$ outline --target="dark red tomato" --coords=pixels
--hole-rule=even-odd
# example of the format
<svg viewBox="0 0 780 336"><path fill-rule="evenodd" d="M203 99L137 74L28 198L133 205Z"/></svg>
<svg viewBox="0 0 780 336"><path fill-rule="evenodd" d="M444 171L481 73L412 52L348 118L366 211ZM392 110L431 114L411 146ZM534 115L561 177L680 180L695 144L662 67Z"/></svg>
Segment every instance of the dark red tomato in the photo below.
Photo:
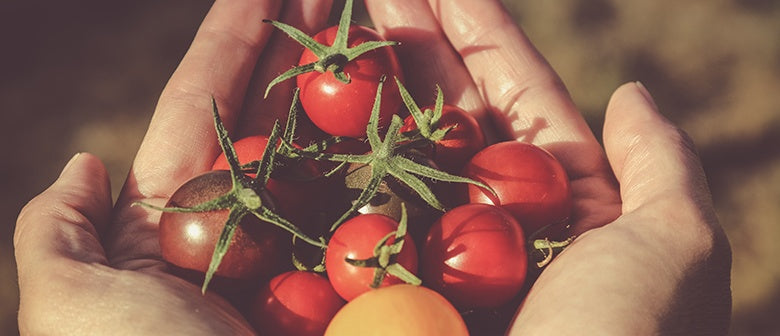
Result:
<svg viewBox="0 0 780 336"><path fill-rule="evenodd" d="M564 239L566 221L571 213L571 194L569 180L565 170L556 158L545 150L532 144L515 141L508 141L492 145L475 154L464 168L462 176L481 182L491 187L497 193L498 199L485 189L470 184L466 186L470 203L482 203L499 205L513 215L523 227L524 232L530 235L549 225L543 236L558 239Z"/></svg>
<svg viewBox="0 0 780 336"><path fill-rule="evenodd" d="M353 266L345 261L346 258L358 260L367 259L374 256L374 246L387 235L397 230L398 222L387 216L379 214L365 214L353 218L341 224L329 240L325 258L325 264L329 280L336 291L343 298L348 301L371 289L370 285L374 277L374 268ZM417 273L418 260L417 250L412 240L406 235L402 251L396 257L396 262L412 273ZM402 280L388 273L379 287L402 283ZM386 245L391 245L396 239L390 238Z"/></svg>
<svg viewBox="0 0 780 336"><path fill-rule="evenodd" d="M308 117L305 113L298 113L296 117L295 139L295 143L304 147L309 145L314 142L319 142L332 136L326 133L316 126Z"/></svg>
<svg viewBox="0 0 780 336"><path fill-rule="evenodd" d="M469 113L455 106L449 105L444 105L437 127L441 129L453 127L442 140L437 141L434 145L433 150L430 154L433 159L442 170L452 173L460 172L462 168L471 157L486 146L485 137L476 119ZM412 116L408 116L405 120L400 132L405 132L417 129L416 122ZM433 105L422 109L433 109Z"/></svg>
<svg viewBox="0 0 780 336"><path fill-rule="evenodd" d="M398 112L401 102L400 94L393 77L402 78L402 71L395 52L389 47L383 47L362 54L344 66L344 73L352 80L348 85L340 81L330 72L321 73L314 71L297 76L297 84L300 89L300 98L303 108L312 122L326 133L337 136L347 136L355 138L365 138L367 125L374 102L378 85L382 76L386 76L381 102L379 121L380 127L385 128L389 125L392 115ZM348 46L353 47L367 41L378 41L383 40L381 36L371 29L353 24L349 29L348 38ZM336 35L337 27L330 27L313 36L314 41L328 45L332 45ZM317 56L307 49L302 54L299 62L300 66L317 61Z"/></svg>
<svg viewBox="0 0 780 336"><path fill-rule="evenodd" d="M301 209L317 202L329 194L331 181L316 178L321 174L317 162L309 160L298 162L284 162L282 158L277 157L283 162L275 169L266 185L267 190L273 195L279 214L286 217L294 217L299 214ZM264 135L255 135L240 139L233 144L240 163L244 164L261 159L264 150L268 141L268 137ZM222 154L216 158L212 170L229 169L226 157Z"/></svg>
<svg viewBox="0 0 780 336"><path fill-rule="evenodd" d="M261 289L254 302L249 319L258 331L268 335L311 336L318 336L323 335L331 319L346 302L335 292L328 280L324 277L312 272L298 271L289 271L275 277Z"/></svg>
<svg viewBox="0 0 780 336"><path fill-rule="evenodd" d="M236 230L228 250L216 272L217 276L239 279L246 279L275 274L284 266L283 262L289 259L290 235L270 223L262 222L253 215L246 215ZM163 259L180 268L194 270L205 273L210 263L215 246L227 219L229 210L189 213L163 212L159 225L159 240ZM190 207L224 194L232 188L232 181L228 171L212 171L198 176L190 180L177 189L168 201L167 207ZM271 202L267 196L264 202Z"/></svg>
<svg viewBox="0 0 780 336"><path fill-rule="evenodd" d="M424 285L437 291L447 298L456 307L462 310L480 308L494 308L506 303L519 293L523 286L527 269L527 256L525 246L525 238L521 227L511 214L497 206L482 204L467 204L448 211L432 226L424 244L421 248L421 274Z"/></svg>

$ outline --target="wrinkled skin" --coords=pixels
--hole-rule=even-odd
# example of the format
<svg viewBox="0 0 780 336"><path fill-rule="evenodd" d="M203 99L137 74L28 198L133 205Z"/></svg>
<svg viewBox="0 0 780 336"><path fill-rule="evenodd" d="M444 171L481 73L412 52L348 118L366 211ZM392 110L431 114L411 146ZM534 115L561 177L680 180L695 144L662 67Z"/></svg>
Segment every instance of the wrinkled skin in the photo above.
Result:
<svg viewBox="0 0 780 336"><path fill-rule="evenodd" d="M572 181L574 232L580 236L540 274L510 327L509 335L567 334L630 335L654 334L723 335L728 331L730 308L730 247L715 215L705 177L693 145L684 133L659 114L647 91L636 83L624 84L611 97L605 118L602 149L553 70L514 23L498 0L408 0L402 1L368 0L366 6L381 36L402 42L397 51L407 76L407 87L420 104L432 104L431 88L441 82L447 102L472 112L484 126L491 117L499 129L488 137L529 141L551 151L561 162ZM262 18L277 18L311 33L322 29L331 1L281 0L216 0L182 62L166 86L117 203L113 206L105 166L95 157L86 153L74 157L51 187L30 202L19 215L14 238L20 293L19 330L24 334L135 334L240 335L254 333L243 317L223 299L211 294L201 295L198 287L170 274L162 261L157 240L158 212L130 205L141 200L161 206L179 184L207 169L219 152L211 117L210 96L215 96L229 129L239 135L268 131L272 122L289 107L292 83L282 83L266 101L257 94L274 76L296 63L299 47L285 37L271 36L272 26L260 23Z"/></svg>

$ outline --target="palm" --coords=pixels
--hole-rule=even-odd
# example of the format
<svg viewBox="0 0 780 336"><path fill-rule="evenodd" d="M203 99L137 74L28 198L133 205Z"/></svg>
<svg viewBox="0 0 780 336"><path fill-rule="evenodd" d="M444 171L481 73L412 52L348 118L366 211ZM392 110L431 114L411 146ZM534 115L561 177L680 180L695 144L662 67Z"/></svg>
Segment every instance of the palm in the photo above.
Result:
<svg viewBox="0 0 780 336"><path fill-rule="evenodd" d="M203 25L245 34L241 37L210 33L200 33L190 52L165 89L148 134L143 143L116 207L114 231L109 234L106 249L112 264L121 269L138 271L153 278L161 290L170 290L172 278L162 274L165 267L160 257L156 228L159 213L130 205L139 200L162 207L167 196L184 181L208 169L220 151L213 135L213 126L209 112L212 93L222 105L223 118L229 126L238 124L245 128L230 129L238 135L268 131L268 126L288 108L290 96L279 92L291 92L291 82L281 83L266 101L260 95L264 84L277 74L293 65L300 50L295 43L280 34L267 41L272 27L255 22L229 22L212 14ZM428 5L420 1L404 2L406 18L397 16L398 2L368 1L367 6L379 30L387 39L400 41L399 56L406 69L408 88L422 105L432 100L435 84L441 85L447 102L471 111L487 126L493 118L496 125L509 125L496 130L486 129L493 140L516 138L543 146L559 158L571 176L574 201L573 222L576 234L603 225L617 217L619 210L617 188L603 152L556 78L540 56L534 53L536 69L520 68L486 69L482 59L513 52L533 53L528 45L514 43L504 50L493 47L490 41L470 42L467 35L445 36L451 22L439 23ZM290 9L281 20L312 32L323 26L323 17L310 22L296 21L297 13ZM225 76L206 82L200 82L205 70L214 67L214 61L231 70ZM522 83L490 75L494 71L515 73L517 78L532 76L537 82ZM416 22L415 29L395 29L396 22L405 19ZM209 57L197 57L215 42L219 38L220 50L209 50ZM457 50L484 50L482 54L460 55L453 52L452 45ZM200 304L223 306L212 299L197 298ZM257 18L270 18L272 14L256 8ZM505 27L522 42L522 34L513 27ZM327 4L320 3L305 10L315 13ZM264 44L265 50L259 63L255 63ZM506 15L502 12L486 13L486 20L491 15ZM197 292L197 287L186 285L187 290ZM246 58L236 59L234 54L244 54ZM564 122L560 121L562 115L570 117ZM423 55L420 47L430 52ZM250 129L242 125L256 125ZM203 135L193 139L192 134Z"/></svg>
<svg viewBox="0 0 780 336"><path fill-rule="evenodd" d="M272 26L261 23L261 19L276 18L279 3L260 5L247 2L235 6L217 3L205 21L187 56L164 90L148 132L139 151L127 181L114 208L111 225L103 244L110 265L124 271L112 272L106 281L121 277L122 288L115 289L119 293L124 291L140 294L128 297L127 309L158 313L161 319L154 319L164 325L190 325L193 331L210 331L214 334L250 334L247 323L227 301L214 294L201 295L199 286L171 275L160 255L156 224L161 213L131 204L139 201L163 207L167 198L182 182L209 169L214 159L220 152L211 118L211 94L220 102L224 120L231 132L241 135L269 131L274 120L283 117L290 104L292 88L290 83L282 83L274 90L291 92L288 96L280 93L263 101L261 86L280 71L292 66L300 50L295 43L275 35L271 38ZM327 0L313 4L299 5L290 4L282 9L282 19L310 32L322 26L325 18L311 15L331 6ZM217 78L209 77L208 70L216 66L226 71ZM253 70L263 49L270 55L258 62L263 66ZM243 128L231 127L236 124L256 126ZM246 16L247 21L233 20L239 16ZM302 16L315 18L306 21Z"/></svg>
<svg viewBox="0 0 780 336"><path fill-rule="evenodd" d="M414 77L406 79L414 96L428 97L434 84L441 84L450 102L472 112L483 121L498 125L494 138L515 139L534 143L547 149L561 161L570 177L573 196L572 232L579 237L547 267L534 284L513 324L512 333L521 334L611 334L690 333L692 327L703 334L723 333L728 323L728 244L713 215L701 169L689 143L672 127L651 117L654 106L636 84L627 84L616 91L608 108L604 133L605 153L579 114L558 77L497 2L424 0L407 1L402 5L384 1L368 1L367 5L373 20L388 39L399 40L402 63Z"/></svg>
<svg viewBox="0 0 780 336"><path fill-rule="evenodd" d="M620 140L623 130L607 125L604 134L607 153L600 146L553 71L496 1L420 0L391 1L366 0L367 8L381 35L402 43L397 49L406 74L407 87L419 104L432 103L435 84L441 85L447 102L472 112L485 126L495 124L491 140L516 139L537 144L552 152L565 167L571 179L573 198L572 227L578 239L549 265L532 288L513 327L523 334L538 327L543 335L552 325L563 329L559 333L580 333L587 327L594 331L623 330L622 334L643 334L630 325L641 326L647 312L671 311L663 302L678 302L681 295L672 279L689 281L687 269L694 269L692 282L728 274L728 256L714 252L729 252L707 205L699 208L682 196L689 191L701 197L703 181L692 181L678 174L644 184L642 179L655 168L641 156L653 148L632 148L630 141ZM162 94L154 117L114 210L86 218L98 228L86 226L72 237L84 251L62 268L62 274L74 274L89 278L89 287L48 269L59 292L74 293L81 317L100 314L100 309L89 302L122 302L100 327L120 327L163 334L243 334L251 330L232 306L214 294L201 295L199 287L169 274L161 258L157 234L158 212L131 206L136 200L160 206L182 182L208 169L220 151L211 119L211 95L219 101L223 119L234 136L268 131L272 122L286 112L290 102L291 83L281 83L269 99L261 99L265 83L294 64L300 49L280 33L269 39L273 29L259 20L276 17L281 1L240 1L217 1L205 20L191 48ZM330 0L285 0L280 20L310 33L322 28ZM641 125L628 114L620 116L620 111L644 108L630 88L622 88L615 96L614 119ZM681 190L653 190L665 178L678 182ZM686 311L707 306L708 302L693 294ZM20 262L20 283L35 289L22 266L27 262ZM669 286L644 286L636 280L656 278ZM724 313L720 310L712 314L715 327L722 326ZM123 318L129 314L146 316L141 325ZM27 304L19 314L22 322L35 311ZM657 215L671 213L677 207L687 211L687 217ZM676 227L657 223L695 222L701 225ZM583 316L612 316L612 320L576 319ZM61 327L83 328L80 320ZM696 321L702 317L693 313L689 320ZM697 273L703 263L706 271Z"/></svg>

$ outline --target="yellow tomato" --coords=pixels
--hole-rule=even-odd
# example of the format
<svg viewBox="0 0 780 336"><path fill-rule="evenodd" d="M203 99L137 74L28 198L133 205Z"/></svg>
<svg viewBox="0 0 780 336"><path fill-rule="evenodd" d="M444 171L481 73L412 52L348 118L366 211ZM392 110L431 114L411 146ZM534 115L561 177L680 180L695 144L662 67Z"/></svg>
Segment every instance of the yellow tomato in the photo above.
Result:
<svg viewBox="0 0 780 336"><path fill-rule="evenodd" d="M457 311L446 299L436 292L425 287L406 284L400 284L369 291L357 297L344 306L332 319L325 333L326 336L347 336L351 335L362 336L394 335L413 336L451 336L468 335L466 325Z"/></svg>

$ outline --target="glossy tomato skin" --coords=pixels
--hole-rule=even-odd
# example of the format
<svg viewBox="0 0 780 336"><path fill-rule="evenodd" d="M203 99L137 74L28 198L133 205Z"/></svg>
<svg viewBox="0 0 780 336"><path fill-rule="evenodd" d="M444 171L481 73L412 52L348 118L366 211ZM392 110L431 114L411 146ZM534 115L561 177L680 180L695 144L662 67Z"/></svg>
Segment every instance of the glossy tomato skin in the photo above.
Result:
<svg viewBox="0 0 780 336"><path fill-rule="evenodd" d="M332 136L326 133L316 126L309 118L306 113L298 112L296 116L295 143L304 147L305 147L315 142L319 142Z"/></svg>
<svg viewBox="0 0 780 336"><path fill-rule="evenodd" d="M440 335L453 336L464 336L469 334L462 318L451 304L439 294L428 288L406 284L400 284L382 288L368 292L346 304L331 321L325 333L326 336L357 336L386 335L422 336Z"/></svg>
<svg viewBox="0 0 780 336"><path fill-rule="evenodd" d="M311 336L318 336L323 334L328 324L332 318L345 302L335 291L328 280L324 277L313 272L297 271L289 271L276 276L262 288L256 297L248 319L258 331L268 335Z"/></svg>
<svg viewBox="0 0 780 336"><path fill-rule="evenodd" d="M455 208L445 213L432 227L421 249L421 274L424 285L433 289L445 296L456 307L461 310L498 307L508 302L522 289L526 277L527 265L527 257L525 239L522 229L512 215L498 206L483 204L467 204Z"/></svg>
<svg viewBox="0 0 780 336"><path fill-rule="evenodd" d="M271 276L279 272L284 266L284 262L289 254L289 234L270 223L262 222L254 216L248 214L242 220L236 230L228 250L215 274L218 277L237 279L248 279ZM163 259L179 268L205 273L210 263L214 249L228 216L228 210L191 213L163 212L159 226L159 240ZM170 198L166 207L190 207L224 194L232 188L232 182L229 171L211 171L191 179L178 188ZM273 204L266 195L264 203Z"/></svg>
<svg viewBox="0 0 780 336"><path fill-rule="evenodd" d="M346 262L345 258L359 260L373 257L375 245L387 235L397 230L398 222L387 216L379 214L366 214L357 216L341 224L330 239L325 255L325 264L329 280L336 291L345 300L349 301L368 291L372 290L371 285L374 275L374 268L354 266ZM396 257L396 261L410 272L416 275L418 264L418 256L416 246L412 240L406 235L402 251ZM403 283L402 280L388 273L380 285L382 287ZM394 237L389 239L386 245L390 245L395 241Z"/></svg>
<svg viewBox="0 0 780 336"><path fill-rule="evenodd" d="M522 226L525 233L531 235L544 227L549 226L542 236L557 239L565 239L566 222L570 215L572 199L569 180L566 172L560 163L552 154L541 148L532 144L515 141L507 141L491 145L474 155L464 168L461 175L489 185L497 194L497 198L483 188L469 184L467 188L468 202L499 205L513 215Z"/></svg>
<svg viewBox="0 0 780 336"><path fill-rule="evenodd" d="M392 115L398 112L401 102L399 91L393 77L403 78L401 67L396 55L391 47L383 47L368 52L359 56L344 66L344 73L352 80L348 85L340 81L330 72L321 73L314 71L297 76L297 84L300 89L300 98L302 106L311 121L322 130L331 135L358 138L365 138L367 125L376 95L377 87L383 75L388 79L384 83L379 120L380 127L385 128L389 125ZM379 41L384 40L379 34L367 27L352 25L349 29L347 46L352 47L367 41ZM314 41L331 46L336 36L337 27L330 27L313 36ZM319 58L306 48L299 61L300 65L316 62Z"/></svg>
<svg viewBox="0 0 780 336"><path fill-rule="evenodd" d="M263 152L269 140L268 136L259 134L245 137L234 142L233 145L240 164L245 164L262 159ZM277 160L283 160L279 164L283 165L287 164L287 169L278 169L274 171L273 177L279 180L288 181L310 179L320 174L314 161L306 160L299 162L284 162L285 157L277 156ZM225 154L221 154L216 157L212 166L212 170L230 170ZM292 144L300 149L300 145ZM248 174L250 177L254 174Z"/></svg>
<svg viewBox="0 0 780 336"><path fill-rule="evenodd" d="M437 126L440 129L445 129L449 127L453 127L442 140L437 141L432 148L430 155L439 167L446 172L455 173L460 172L462 168L471 157L486 146L485 136L477 121L472 115L456 106L445 104L442 109L442 113ZM417 126L413 116L409 115L404 121L404 125L401 129L401 133L417 129ZM433 109L435 106L429 106L421 109Z"/></svg>
<svg viewBox="0 0 780 336"><path fill-rule="evenodd" d="M259 160L262 158L262 154L268 142L268 137L264 135L251 135L233 142L233 146L238 158L240 164L245 164L252 161ZM229 170L230 168L224 154L220 153L215 159L212 165L212 170ZM247 174L250 176L254 176L254 174Z"/></svg>

